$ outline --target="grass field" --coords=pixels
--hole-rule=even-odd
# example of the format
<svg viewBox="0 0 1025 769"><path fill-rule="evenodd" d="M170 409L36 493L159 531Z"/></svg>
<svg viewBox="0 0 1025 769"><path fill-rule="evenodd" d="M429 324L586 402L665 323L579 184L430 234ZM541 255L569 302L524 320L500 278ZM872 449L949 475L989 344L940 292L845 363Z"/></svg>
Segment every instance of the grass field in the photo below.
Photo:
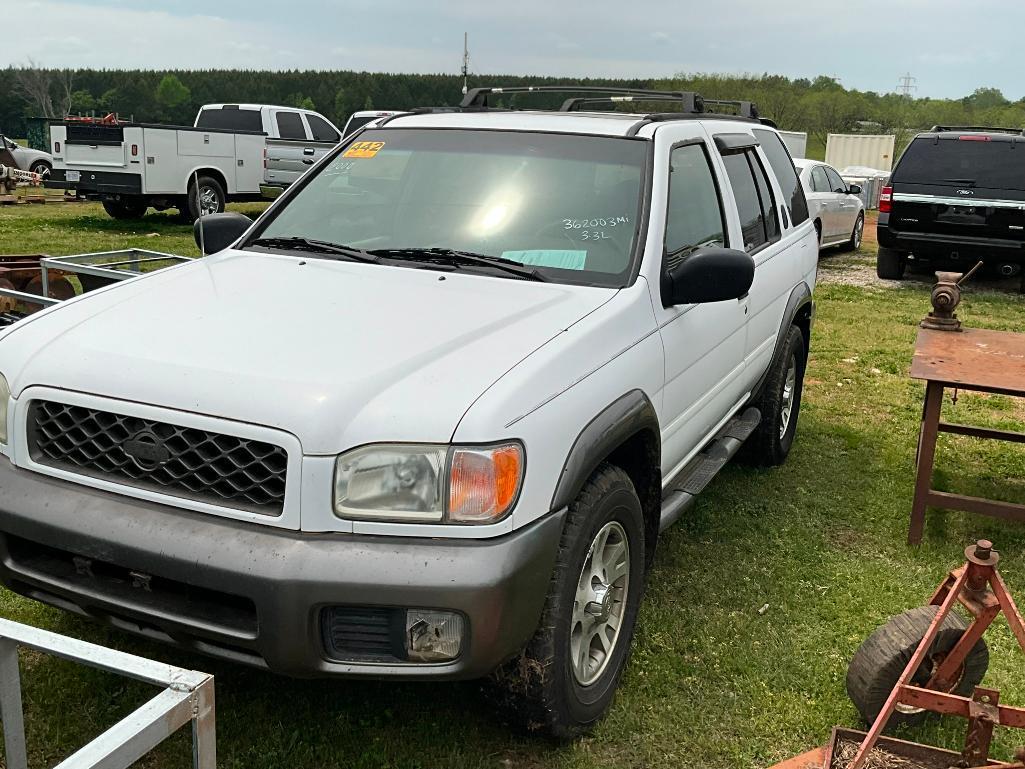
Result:
<svg viewBox="0 0 1025 769"><path fill-rule="evenodd" d="M889 616L924 602L946 570L962 562L965 544L989 536L1003 552L1003 575L1025 604L1025 527L959 513L932 511L921 549L904 545L911 499L914 453L923 388L906 377L917 323L929 306L926 283L884 286L871 277L872 243L857 255L824 255L804 402L797 442L786 466L764 472L732 465L715 481L689 516L664 538L650 579L630 664L614 709L591 737L565 747L539 741L508 728L484 705L477 683L422 685L333 681L293 681L153 645L8 594L0 594L0 615L215 674L221 768L324 769L336 767L545 767L572 769L648 766L729 769L760 768L825 741L833 724L856 725L858 716L844 693L846 664L863 639ZM23 656L31 754L35 766L51 765L139 703L153 690L34 654ZM112 221L94 204L0 207L0 253L45 251L54 254L135 246L194 254L190 230L164 215L150 215L135 225ZM946 435L941 440L936 483L945 488L1025 502L1025 455L1021 448ZM1011 291L970 288L960 314L972 326L1022 331L1025 301ZM986 682L1004 691L1003 701L1025 702L1025 666L1002 620L991 632L992 663ZM1020 430L1025 406L1008 398L962 394L949 419ZM180 736L145 759L142 765L159 769L190 766L188 741ZM912 739L959 747L965 722L953 720L910 732ZM1022 740L1007 732L999 737L997 753L1004 758ZM860 286L842 283L856 275L869 275Z"/></svg>

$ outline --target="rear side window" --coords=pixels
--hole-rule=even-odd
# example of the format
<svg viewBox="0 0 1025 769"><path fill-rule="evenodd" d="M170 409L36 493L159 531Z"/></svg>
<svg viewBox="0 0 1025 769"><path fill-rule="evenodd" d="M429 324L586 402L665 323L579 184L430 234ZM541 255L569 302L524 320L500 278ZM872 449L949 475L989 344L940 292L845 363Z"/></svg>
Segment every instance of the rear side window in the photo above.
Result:
<svg viewBox="0 0 1025 769"><path fill-rule="evenodd" d="M824 169L822 166L814 166L811 173L812 187L813 191L818 192L831 192L829 182Z"/></svg>
<svg viewBox="0 0 1025 769"><path fill-rule="evenodd" d="M778 215L764 172L757 157L751 150L724 155L723 159L737 204L744 241L744 250L751 252L780 237L780 229Z"/></svg>
<svg viewBox="0 0 1025 769"><path fill-rule="evenodd" d="M358 117L351 117L345 127L345 135L347 136L353 133L360 128L361 128L376 118L375 116L362 116Z"/></svg>
<svg viewBox="0 0 1025 769"><path fill-rule="evenodd" d="M971 135L967 138L954 135L950 137L933 138L921 137L913 140L899 162L892 176L893 183L929 184L949 186L1025 190L1025 141Z"/></svg>
<svg viewBox="0 0 1025 769"><path fill-rule="evenodd" d="M276 122L280 138L284 139L303 140L307 138L303 124L299 113L293 112L276 112Z"/></svg>
<svg viewBox="0 0 1025 769"><path fill-rule="evenodd" d="M808 206L804 190L790 155L779 135L771 131L755 129L753 132L760 142L762 148L777 179L787 205L792 223L797 225L807 220L809 216Z"/></svg>
<svg viewBox="0 0 1025 769"><path fill-rule="evenodd" d="M314 140L319 141L337 143L340 139L338 132L325 120L318 115L307 113L306 117L310 127L312 134Z"/></svg>
<svg viewBox="0 0 1025 769"><path fill-rule="evenodd" d="M723 246L725 242L725 228L720 196L705 147L699 143L676 148L672 151L666 233L667 267L673 267L689 253L702 246Z"/></svg>
<svg viewBox="0 0 1025 769"><path fill-rule="evenodd" d="M262 120L259 110L243 109L236 107L225 107L213 109L204 109L200 112L197 122L197 127L238 131L246 131L263 132Z"/></svg>

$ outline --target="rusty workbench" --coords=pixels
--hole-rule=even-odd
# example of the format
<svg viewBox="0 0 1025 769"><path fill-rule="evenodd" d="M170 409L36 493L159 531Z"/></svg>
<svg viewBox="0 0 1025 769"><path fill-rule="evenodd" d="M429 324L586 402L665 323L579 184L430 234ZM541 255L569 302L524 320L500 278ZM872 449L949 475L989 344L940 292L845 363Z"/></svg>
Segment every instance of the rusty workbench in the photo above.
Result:
<svg viewBox="0 0 1025 769"><path fill-rule="evenodd" d="M1025 521L1025 505L937 491L931 488L937 438L939 432L1025 444L1025 434L942 422L941 415L944 388L1000 394L1025 398L1025 334L965 328L959 332L919 329L910 376L928 382L919 441L915 490L908 540L910 544L918 544L922 538L926 509L931 506L969 512L1007 519Z"/></svg>

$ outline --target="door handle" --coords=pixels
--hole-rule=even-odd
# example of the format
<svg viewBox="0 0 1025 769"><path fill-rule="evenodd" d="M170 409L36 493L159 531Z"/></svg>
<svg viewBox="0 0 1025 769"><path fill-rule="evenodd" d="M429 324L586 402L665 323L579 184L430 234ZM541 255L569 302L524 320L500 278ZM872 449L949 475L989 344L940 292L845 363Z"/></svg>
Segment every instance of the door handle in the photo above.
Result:
<svg viewBox="0 0 1025 769"><path fill-rule="evenodd" d="M314 155L315 151L313 148L304 148L303 153L305 155Z"/></svg>
<svg viewBox="0 0 1025 769"><path fill-rule="evenodd" d="M311 159L303 159L302 162L305 165L312 165L315 161Z"/></svg>

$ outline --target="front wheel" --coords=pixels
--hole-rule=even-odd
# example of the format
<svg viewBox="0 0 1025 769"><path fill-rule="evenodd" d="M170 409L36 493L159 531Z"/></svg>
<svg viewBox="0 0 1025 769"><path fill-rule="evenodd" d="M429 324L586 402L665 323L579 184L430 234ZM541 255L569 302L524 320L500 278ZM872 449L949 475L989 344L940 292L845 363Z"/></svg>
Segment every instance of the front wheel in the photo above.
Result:
<svg viewBox="0 0 1025 769"><path fill-rule="evenodd" d="M37 161L30 167L30 171L44 177L48 177L52 171L50 163L40 160L42 161Z"/></svg>
<svg viewBox="0 0 1025 769"><path fill-rule="evenodd" d="M861 247L865 223L864 213L860 211L855 223L849 240L845 245L845 250L856 251Z"/></svg>
<svg viewBox="0 0 1025 769"><path fill-rule="evenodd" d="M628 657L645 577L644 522L640 502L629 476L619 468L605 463L596 471L569 508L548 595L537 632L520 656L496 671L492 683L501 703L526 727L558 739L571 739L587 732L604 716L611 704Z"/></svg>

